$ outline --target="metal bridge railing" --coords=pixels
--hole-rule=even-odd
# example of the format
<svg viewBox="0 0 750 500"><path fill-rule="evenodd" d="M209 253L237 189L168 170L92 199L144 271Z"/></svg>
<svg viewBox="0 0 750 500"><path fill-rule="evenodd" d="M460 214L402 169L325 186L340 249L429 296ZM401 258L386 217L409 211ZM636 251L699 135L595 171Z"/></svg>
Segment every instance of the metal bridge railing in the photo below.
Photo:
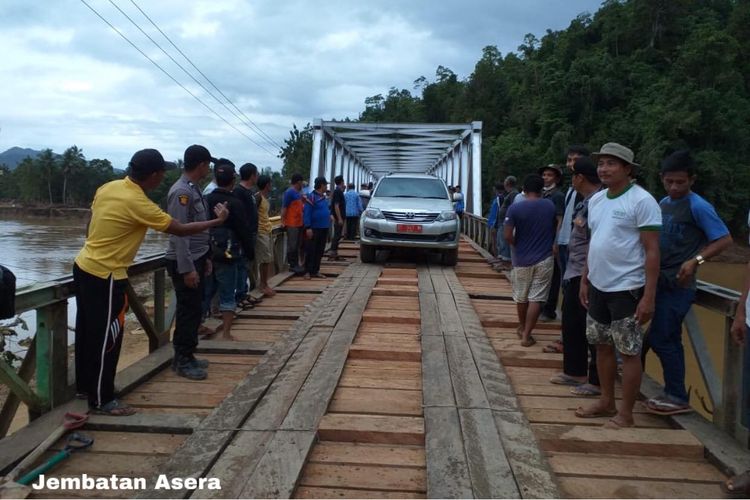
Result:
<svg viewBox="0 0 750 500"><path fill-rule="evenodd" d="M750 412L747 407L750 400L750 368L747 363L743 363L746 347L739 347L731 341L730 329L739 302L740 294L736 291L703 281L698 281L696 299L683 324L692 347L693 352L712 407L712 423L738 440L746 447L749 443ZM723 350L722 369L718 371L707 348L706 336L699 323L694 310L698 306L723 317L723 332L709 332L710 335L722 335ZM462 233L488 252L492 252L494 248L491 231L487 224L487 219L467 212L463 216Z"/></svg>
<svg viewBox="0 0 750 500"><path fill-rule="evenodd" d="M21 402L26 404L32 419L72 399L75 393L74 374L69 372L68 319L68 300L74 298L75 293L72 275L19 290L16 295L16 313L36 311L35 333L18 371L0 358L0 381L10 389L10 393L0 409L0 439L6 435ZM148 337L150 353L168 343L176 308L174 292L168 289L164 253L140 259L128 269L129 278L151 276L151 287L153 291L153 315L150 315L130 283L126 291L130 308ZM279 217L271 218L275 226L272 233L275 267L277 273L286 269L286 233L278 225ZM29 383L33 378L36 384Z"/></svg>

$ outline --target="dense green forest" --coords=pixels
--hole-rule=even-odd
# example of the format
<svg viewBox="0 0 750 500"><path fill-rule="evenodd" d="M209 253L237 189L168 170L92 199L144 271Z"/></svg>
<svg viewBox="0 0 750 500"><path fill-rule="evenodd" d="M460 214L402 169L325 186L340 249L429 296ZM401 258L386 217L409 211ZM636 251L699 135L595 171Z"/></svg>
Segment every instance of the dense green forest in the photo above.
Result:
<svg viewBox="0 0 750 500"><path fill-rule="evenodd" d="M583 14L572 21L566 30L546 32L540 39L528 33L516 52L503 54L494 46L485 47L471 74L463 79L446 67L438 67L433 81L419 77L412 90L392 88L387 94L368 97L359 120L377 122L483 122L483 160L484 200L490 199L494 181L510 174L521 176L548 162L563 162L566 146L572 143L586 144L593 152L606 142L615 141L632 147L642 167L639 181L658 197L663 194L657 173L660 160L675 148L691 148L700 166L695 190L710 200L735 231L743 231L750 202L750 47L750 2L746 0L607 0L594 15ZM310 139L309 130L293 131L285 149L285 171L301 168L309 159L300 159L300 152L310 151L301 141Z"/></svg>

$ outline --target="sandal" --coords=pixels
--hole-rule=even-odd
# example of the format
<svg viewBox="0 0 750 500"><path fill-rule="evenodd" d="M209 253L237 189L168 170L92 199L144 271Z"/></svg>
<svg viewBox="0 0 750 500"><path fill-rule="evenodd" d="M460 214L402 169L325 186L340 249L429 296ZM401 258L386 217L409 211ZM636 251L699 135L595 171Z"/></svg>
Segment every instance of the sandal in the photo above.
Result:
<svg viewBox="0 0 750 500"><path fill-rule="evenodd" d="M103 405L91 409L92 413L101 415L118 416L129 416L138 413L136 409L114 398L112 401Z"/></svg>
<svg viewBox="0 0 750 500"><path fill-rule="evenodd" d="M521 342L521 346L526 347L530 347L536 344L536 339L535 341L534 337L530 336L527 340Z"/></svg>
<svg viewBox="0 0 750 500"><path fill-rule="evenodd" d="M747 498L750 494L750 470L734 476L728 480L721 483L720 485L723 492L728 498Z"/></svg>
<svg viewBox="0 0 750 500"><path fill-rule="evenodd" d="M581 418L592 418L609 417L613 417L617 414L617 410L608 410L592 409L588 410L580 406L575 412L575 416Z"/></svg>
<svg viewBox="0 0 750 500"><path fill-rule="evenodd" d="M577 396L591 397L592 396L600 396L601 392L598 387L588 383L585 383L571 388L570 393Z"/></svg>
<svg viewBox="0 0 750 500"><path fill-rule="evenodd" d="M560 373L550 378L549 382L553 384L559 385L578 386L582 385L583 383L568 375L564 373Z"/></svg>
<svg viewBox="0 0 750 500"><path fill-rule="evenodd" d="M563 346L561 341L556 341L554 342L549 344L543 348L543 352L546 353L557 353L562 354L563 352Z"/></svg>
<svg viewBox="0 0 750 500"><path fill-rule="evenodd" d="M649 413L665 416L675 415L689 413L693 411L691 407L687 404L682 404L672 401L663 395L646 400L643 404L645 408Z"/></svg>

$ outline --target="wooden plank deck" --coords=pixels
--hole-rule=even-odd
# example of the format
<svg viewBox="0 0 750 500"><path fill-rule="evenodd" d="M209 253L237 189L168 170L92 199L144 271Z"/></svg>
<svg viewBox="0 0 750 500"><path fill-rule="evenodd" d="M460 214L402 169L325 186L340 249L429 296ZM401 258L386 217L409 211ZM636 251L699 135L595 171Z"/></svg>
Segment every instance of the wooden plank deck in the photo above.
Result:
<svg viewBox="0 0 750 500"><path fill-rule="evenodd" d="M285 276L277 295L236 320L233 332L242 342L201 342L202 356L210 360L209 379L195 383L175 376L168 367L168 352L153 353L148 376L135 370L123 375L124 399L140 409L139 415L127 418L93 417L87 429L97 440L92 450L75 455L51 473L55 477L86 475L209 477L220 479L222 490L66 491L34 491L33 497L248 498L418 498L431 497L462 498L717 497L724 475L706 459L704 447L690 432L676 428L672 421L636 410L636 428L616 431L602 428L602 419L578 419L573 411L590 400L570 395L569 388L550 384L547 379L561 368L561 355L540 352L545 343L559 337L559 323L540 325L535 348L522 348L515 334L516 314L506 277L492 271L476 248L464 240L455 270L423 261L358 264L356 243L343 242L340 253L344 260L323 262L324 281Z"/></svg>

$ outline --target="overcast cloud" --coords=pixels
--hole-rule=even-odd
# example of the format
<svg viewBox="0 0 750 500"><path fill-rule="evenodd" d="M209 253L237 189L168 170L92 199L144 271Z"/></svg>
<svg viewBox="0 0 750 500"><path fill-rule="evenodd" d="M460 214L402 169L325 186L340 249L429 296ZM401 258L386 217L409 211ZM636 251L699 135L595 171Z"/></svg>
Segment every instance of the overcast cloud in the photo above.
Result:
<svg viewBox="0 0 750 500"><path fill-rule="evenodd" d="M305 1L301 0L161 0L157 2L136 1L157 24L226 95L279 145L295 122L300 128L314 119L356 118L368 96L387 92L390 87L411 89L413 80L423 75L432 81L437 65L447 66L463 78L469 75L486 45L497 45L503 54L515 50L529 31L541 37L547 29L564 29L580 12L596 12L601 0L472 0L461 2L430 0ZM0 102L0 152L15 145L37 149L49 147L58 152L76 143L88 158L110 158L116 167L124 168L135 149L157 147L169 159L178 159L188 144L205 144L215 156L277 168L281 163L274 148L223 108L178 68L106 0L87 0L91 5L192 92L271 153L266 152L210 112L143 57L78 0L45 1L3 0L0 10L2 60ZM128 0L112 0L183 65L193 70Z"/></svg>

